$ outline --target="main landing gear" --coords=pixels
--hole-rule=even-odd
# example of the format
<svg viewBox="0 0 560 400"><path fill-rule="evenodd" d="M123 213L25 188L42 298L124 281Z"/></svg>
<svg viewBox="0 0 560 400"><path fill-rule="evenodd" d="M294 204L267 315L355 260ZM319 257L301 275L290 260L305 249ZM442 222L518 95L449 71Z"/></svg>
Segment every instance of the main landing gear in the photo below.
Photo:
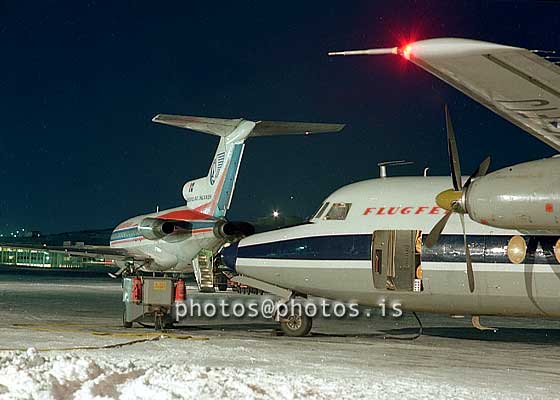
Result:
<svg viewBox="0 0 560 400"><path fill-rule="evenodd" d="M308 316L304 313L291 315L280 319L280 326L282 330L286 336L295 337L302 337L308 335L312 327L312 318Z"/></svg>
<svg viewBox="0 0 560 400"><path fill-rule="evenodd" d="M287 336L294 337L300 337L307 336L311 330L313 321L311 316L307 315L303 307L294 300L292 299L277 310L281 331Z"/></svg>

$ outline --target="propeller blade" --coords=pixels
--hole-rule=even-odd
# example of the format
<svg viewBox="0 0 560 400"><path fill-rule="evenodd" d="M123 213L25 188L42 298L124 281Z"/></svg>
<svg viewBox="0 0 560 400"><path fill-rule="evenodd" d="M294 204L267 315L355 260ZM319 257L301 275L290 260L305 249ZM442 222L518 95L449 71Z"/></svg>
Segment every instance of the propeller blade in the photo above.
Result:
<svg viewBox="0 0 560 400"><path fill-rule="evenodd" d="M446 126L448 141L448 150L450 161L451 174L453 182L453 186L455 191L461 191L462 187L461 171L459 158L455 136L453 128L449 111L447 105L445 105L445 110Z"/></svg>
<svg viewBox="0 0 560 400"><path fill-rule="evenodd" d="M464 219L464 215L460 213L460 218L463 231L465 251L466 260L467 268L467 274L470 293L474 292L475 286L474 278L474 274L472 266L472 262L469 248L468 246L466 232Z"/></svg>
<svg viewBox="0 0 560 400"><path fill-rule="evenodd" d="M471 176L469 177L464 186L464 188L467 188L470 184L472 180L472 179L480 177L486 175L487 172L490 164L491 159L490 155L483 160L483 161Z"/></svg>
<svg viewBox="0 0 560 400"><path fill-rule="evenodd" d="M441 233L445 227L452 213L453 212L448 212L444 217L440 219L436 225L434 226L426 238L425 243L426 246L430 248L434 246L437 242Z"/></svg>

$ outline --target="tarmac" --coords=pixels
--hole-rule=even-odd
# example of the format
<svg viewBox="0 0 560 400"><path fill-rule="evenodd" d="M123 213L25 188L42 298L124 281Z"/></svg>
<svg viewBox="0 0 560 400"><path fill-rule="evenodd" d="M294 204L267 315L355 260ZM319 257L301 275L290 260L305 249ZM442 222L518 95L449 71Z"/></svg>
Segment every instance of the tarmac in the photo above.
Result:
<svg viewBox="0 0 560 400"><path fill-rule="evenodd" d="M457 319L441 315L419 314L423 329L421 337L414 339L419 331L418 323L412 315L406 314L401 318L383 318L378 315L356 318L322 318L315 320L311 335L304 338L292 338L280 335L276 322L264 319L248 320L235 318L189 319L162 333L143 327L121 328L122 307L120 282L102 277L86 277L49 274L21 274L8 270L0 273L0 356L6 352L23 351L30 348L45 354L73 354L107 361L126 360L147 364L164 362L194 365L210 368L241 368L246 371L256 368L284 377L295 372L314 379L333 379L341 385L353 384L357 393L368 394L368 387L397 395L407 387L412 398L423 397L414 390L428 391L433 397L466 398L557 398L560 391L560 320L512 318L482 318L483 324L498 327L497 331L478 331L470 326L470 318ZM202 294L190 289L187 295L194 299L206 300L249 301L257 297L231 293ZM395 379L392 386L386 382ZM381 388L376 383L385 382Z"/></svg>

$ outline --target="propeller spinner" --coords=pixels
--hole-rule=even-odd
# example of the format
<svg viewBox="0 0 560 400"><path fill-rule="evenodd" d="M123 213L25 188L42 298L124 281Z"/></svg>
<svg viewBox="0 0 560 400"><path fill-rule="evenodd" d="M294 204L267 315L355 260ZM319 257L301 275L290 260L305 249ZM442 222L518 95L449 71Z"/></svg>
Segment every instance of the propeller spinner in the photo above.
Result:
<svg viewBox="0 0 560 400"><path fill-rule="evenodd" d="M433 247L437 242L442 231L453 213L459 214L463 233L467 268L467 274L470 292L472 293L475 287L474 276L470 252L467 241L464 218L464 214L468 214L465 199L468 188L473 179L486 175L490 162L490 157L486 158L464 184L462 184L460 163L457 148L455 136L448 108L446 104L445 111L447 138L453 188L443 191L436 196L436 204L449 212L432 228L426 239L425 243L427 247Z"/></svg>

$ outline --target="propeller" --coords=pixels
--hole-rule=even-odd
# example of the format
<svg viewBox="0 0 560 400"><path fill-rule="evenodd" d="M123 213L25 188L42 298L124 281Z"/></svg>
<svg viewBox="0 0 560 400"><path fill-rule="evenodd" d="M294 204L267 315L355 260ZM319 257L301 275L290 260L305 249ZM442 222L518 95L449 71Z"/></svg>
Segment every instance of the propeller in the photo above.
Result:
<svg viewBox="0 0 560 400"><path fill-rule="evenodd" d="M467 274L469 287L471 294L475 287L474 276L470 252L467 242L467 238L464 219L464 215L467 211L465 203L466 194L467 190L473 179L483 176L487 173L490 163L490 157L487 157L467 180L463 186L462 181L460 163L455 136L448 108L446 104L445 111L448 151L450 162L451 175L453 187L440 193L436 196L436 203L442 208L448 211L438 222L432 229L426 238L425 243L426 247L433 247L437 242L442 232L453 213L459 214L463 233L467 270Z"/></svg>

